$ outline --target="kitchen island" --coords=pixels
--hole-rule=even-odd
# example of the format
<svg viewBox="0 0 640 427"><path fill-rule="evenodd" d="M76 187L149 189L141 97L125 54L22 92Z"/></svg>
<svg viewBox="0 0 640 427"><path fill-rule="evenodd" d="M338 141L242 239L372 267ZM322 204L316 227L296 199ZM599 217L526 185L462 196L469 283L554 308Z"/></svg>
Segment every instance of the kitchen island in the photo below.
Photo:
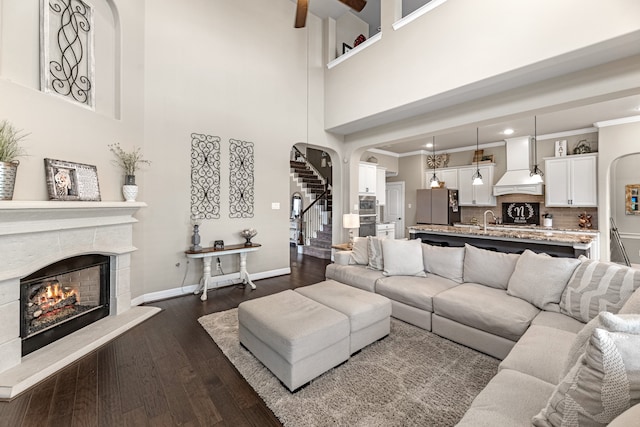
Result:
<svg viewBox="0 0 640 427"><path fill-rule="evenodd" d="M486 231L483 227L475 226L416 225L409 227L409 232L412 239L419 238L425 243L440 246L460 247L467 243L476 247L510 253L522 253L526 248L539 253L543 252L553 256L570 257L577 257L581 255L594 259L599 259L598 231L576 231L547 229L540 227L533 228L521 227L487 226Z"/></svg>

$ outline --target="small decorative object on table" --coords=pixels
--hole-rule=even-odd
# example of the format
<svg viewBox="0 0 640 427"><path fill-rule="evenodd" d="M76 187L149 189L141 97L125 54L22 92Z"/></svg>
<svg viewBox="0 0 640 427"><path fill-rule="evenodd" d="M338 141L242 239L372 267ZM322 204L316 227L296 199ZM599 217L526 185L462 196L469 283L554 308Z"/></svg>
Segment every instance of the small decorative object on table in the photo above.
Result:
<svg viewBox="0 0 640 427"><path fill-rule="evenodd" d="M143 155L140 148L134 148L132 152L127 152L122 149L118 143L109 145L110 150L116 155L117 159L112 162L122 168L125 173L125 182L122 191L126 201L135 201L138 193L138 188L135 182L135 172L140 169L141 165L150 165L151 161L143 159Z"/></svg>
<svg viewBox="0 0 640 427"><path fill-rule="evenodd" d="M240 233L242 237L246 240L244 245L247 246L252 246L251 240L256 234L257 236L257 230L253 229L255 228L249 228L251 229L246 229L241 231Z"/></svg>
<svg viewBox="0 0 640 427"><path fill-rule="evenodd" d="M592 215L588 215L585 211L584 213L578 215L579 219L579 227L582 228L590 229L592 228L592 224L591 219L592 219Z"/></svg>
<svg viewBox="0 0 640 427"><path fill-rule="evenodd" d="M199 227L202 221L200 217L196 216L192 216L191 221L192 225L193 225L192 244L191 250L194 251L198 251L202 249L200 245Z"/></svg>
<svg viewBox="0 0 640 427"><path fill-rule="evenodd" d="M0 122L0 200L12 200L14 189L17 169L19 161L15 158L26 155L20 143L27 135L16 129L7 121L4 120Z"/></svg>

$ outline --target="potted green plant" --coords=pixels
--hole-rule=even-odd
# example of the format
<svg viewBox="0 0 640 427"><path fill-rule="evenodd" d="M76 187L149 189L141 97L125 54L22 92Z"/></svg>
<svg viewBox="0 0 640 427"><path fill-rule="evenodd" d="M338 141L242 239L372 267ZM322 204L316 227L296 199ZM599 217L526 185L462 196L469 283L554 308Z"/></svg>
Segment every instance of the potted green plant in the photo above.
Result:
<svg viewBox="0 0 640 427"><path fill-rule="evenodd" d="M18 157L26 155L26 153L21 145L22 140L28 135L18 130L7 120L0 121L0 200L12 200L14 189L17 170L19 163Z"/></svg>
<svg viewBox="0 0 640 427"><path fill-rule="evenodd" d="M109 145L109 149L115 154L116 158L113 163L122 168L125 174L125 181L123 187L123 194L126 201L135 201L138 192L138 188L135 182L135 172L140 169L142 165L149 165L152 163L148 160L144 160L141 148L136 147L131 151L126 151L117 143L115 144Z"/></svg>

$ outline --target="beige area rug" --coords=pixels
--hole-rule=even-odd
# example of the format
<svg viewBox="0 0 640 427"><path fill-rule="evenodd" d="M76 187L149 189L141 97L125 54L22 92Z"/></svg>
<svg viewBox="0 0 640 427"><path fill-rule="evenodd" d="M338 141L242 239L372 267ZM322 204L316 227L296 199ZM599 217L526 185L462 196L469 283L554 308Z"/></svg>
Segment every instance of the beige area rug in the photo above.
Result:
<svg viewBox="0 0 640 427"><path fill-rule="evenodd" d="M474 398L497 372L498 360L447 340L429 332L392 318L390 335L382 340L366 347L343 364L325 373L294 394L290 393L269 370L262 365L251 353L239 345L237 308L201 317L199 321L223 352L286 427L313 426L453 426L461 419Z"/></svg>

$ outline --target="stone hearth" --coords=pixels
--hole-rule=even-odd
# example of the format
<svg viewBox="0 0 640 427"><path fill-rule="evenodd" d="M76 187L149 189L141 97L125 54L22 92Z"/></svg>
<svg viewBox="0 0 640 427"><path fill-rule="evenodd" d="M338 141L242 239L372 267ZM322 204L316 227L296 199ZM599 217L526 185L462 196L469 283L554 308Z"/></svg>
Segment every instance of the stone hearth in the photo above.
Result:
<svg viewBox="0 0 640 427"><path fill-rule="evenodd" d="M131 253L137 249L133 245L132 227L137 220L132 215L147 204L134 202L1 201L0 207L0 322L3 326L0 330L0 399L9 399L90 352L156 313L160 310L153 307L131 307L130 278ZM83 254L102 254L110 257L110 315L28 355L21 358L20 317L20 279L48 265L60 260Z"/></svg>

